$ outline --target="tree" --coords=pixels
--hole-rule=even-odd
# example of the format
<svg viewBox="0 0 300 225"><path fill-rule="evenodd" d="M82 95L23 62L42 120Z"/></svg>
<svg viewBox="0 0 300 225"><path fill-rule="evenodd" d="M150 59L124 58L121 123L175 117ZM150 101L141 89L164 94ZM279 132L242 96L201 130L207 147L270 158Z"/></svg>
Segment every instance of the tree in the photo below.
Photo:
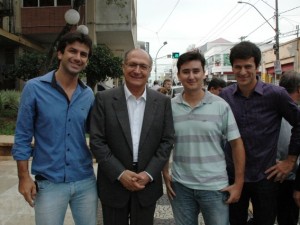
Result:
<svg viewBox="0 0 300 225"><path fill-rule="evenodd" d="M85 70L85 72L87 80L87 85L91 87L93 89L95 86L97 82L104 81L108 79L109 78L119 78L123 75L122 68L122 59L119 57L114 57L110 49L105 45L98 45L93 48L93 53Z"/></svg>
<svg viewBox="0 0 300 225"><path fill-rule="evenodd" d="M17 78L27 81L28 80L38 76L41 74L42 65L44 65L46 59L45 54L41 53L31 52L26 52L20 56L17 60L17 62L15 65L13 72L14 77Z"/></svg>
<svg viewBox="0 0 300 225"><path fill-rule="evenodd" d="M87 85L93 89L97 82L104 81L110 78L119 78L123 75L122 70L122 59L118 57L113 56L111 50L105 45L99 45L94 47L93 48L93 53L90 59L88 65L83 73L86 74L87 81ZM26 81L35 77L42 75L44 72L44 65L46 61L46 53L26 52L18 58L16 64L9 69L7 73L7 77L12 78L18 78ZM47 72L52 70L58 68L58 61L56 57L52 65Z"/></svg>

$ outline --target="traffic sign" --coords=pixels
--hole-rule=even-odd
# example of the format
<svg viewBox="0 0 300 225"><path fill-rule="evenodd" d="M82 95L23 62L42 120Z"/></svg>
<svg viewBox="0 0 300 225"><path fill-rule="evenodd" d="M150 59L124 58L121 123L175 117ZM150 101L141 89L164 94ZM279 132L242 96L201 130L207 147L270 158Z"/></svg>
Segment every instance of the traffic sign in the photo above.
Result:
<svg viewBox="0 0 300 225"><path fill-rule="evenodd" d="M282 72L280 60L276 60L275 62L274 60L274 70L275 74L281 74Z"/></svg>
<svg viewBox="0 0 300 225"><path fill-rule="evenodd" d="M173 52L172 54L172 58L176 58L175 59L179 58L179 54L180 56L179 52Z"/></svg>

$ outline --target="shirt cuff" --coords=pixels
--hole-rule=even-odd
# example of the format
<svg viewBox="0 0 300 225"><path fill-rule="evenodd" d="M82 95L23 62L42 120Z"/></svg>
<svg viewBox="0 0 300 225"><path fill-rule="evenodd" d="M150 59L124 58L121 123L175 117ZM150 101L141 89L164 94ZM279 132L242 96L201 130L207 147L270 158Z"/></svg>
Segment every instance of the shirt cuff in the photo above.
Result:
<svg viewBox="0 0 300 225"><path fill-rule="evenodd" d="M119 181L121 177L125 171L125 170L118 176L117 180Z"/></svg>
<svg viewBox="0 0 300 225"><path fill-rule="evenodd" d="M144 171L149 177L150 178L150 182L154 181L153 180L153 178L148 172Z"/></svg>

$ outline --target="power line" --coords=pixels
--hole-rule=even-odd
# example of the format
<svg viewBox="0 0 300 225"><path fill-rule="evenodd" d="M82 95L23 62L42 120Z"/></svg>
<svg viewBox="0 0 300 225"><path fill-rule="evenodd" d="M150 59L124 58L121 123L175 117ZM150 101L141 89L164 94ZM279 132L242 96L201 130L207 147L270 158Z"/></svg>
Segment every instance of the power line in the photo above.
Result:
<svg viewBox="0 0 300 225"><path fill-rule="evenodd" d="M199 41L196 45L198 46L202 44L203 42L203 44L208 40L214 35L216 36L225 31L240 19L245 13L244 14L241 9L236 12L233 11L237 8L238 4L236 4L234 8L229 11L220 21L216 27L215 25L213 29L212 29L204 39ZM234 14L226 21L225 19L232 13ZM247 12L252 8L249 8L245 11ZM219 26L222 26L222 29L218 29ZM257 0L254 4L256 4L256 3L261 0ZM238 15L242 12L243 13L242 15ZM227 24L224 28L224 25L223 24ZM241 7L244 8L245 6ZM211 33L213 34L209 35Z"/></svg>
<svg viewBox="0 0 300 225"><path fill-rule="evenodd" d="M173 13L180 1L180 0L177 1L177 2L168 16L162 25L157 31L156 33L159 34L157 33L161 31L161 30L167 22L168 21L170 17Z"/></svg>

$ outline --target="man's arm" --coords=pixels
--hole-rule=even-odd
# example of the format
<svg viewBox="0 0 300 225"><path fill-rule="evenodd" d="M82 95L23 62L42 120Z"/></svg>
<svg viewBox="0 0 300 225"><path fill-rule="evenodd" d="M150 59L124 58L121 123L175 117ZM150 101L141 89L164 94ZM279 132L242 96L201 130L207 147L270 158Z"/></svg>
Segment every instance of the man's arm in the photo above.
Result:
<svg viewBox="0 0 300 225"><path fill-rule="evenodd" d="M159 146L149 162L145 170L148 173L155 179L156 176L161 174L162 171L169 158L174 145L174 133L175 135L173 120L171 104L170 98L165 98L165 101L159 104L163 104L165 108L164 113L157 115L163 117L163 124L161 127L162 131L162 135L160 138L160 142Z"/></svg>
<svg viewBox="0 0 300 225"><path fill-rule="evenodd" d="M173 200L173 197L177 196L176 195L173 189L172 188L171 184L172 182L172 178L169 171L169 160L164 167L163 170L163 176L167 190L167 194L170 199Z"/></svg>
<svg viewBox="0 0 300 225"><path fill-rule="evenodd" d="M240 197L242 190L244 182L245 162L245 151L241 137L228 142L232 145L231 146L235 172L235 177L234 184L233 184L222 190L223 191L228 191L230 195L226 203L230 204L238 201Z"/></svg>
<svg viewBox="0 0 300 225"><path fill-rule="evenodd" d="M18 160L17 163L18 172L19 182L19 192L23 195L25 199L29 204L32 208L34 206L34 202L36 195L36 186L33 180L29 174L28 165L28 161L26 160Z"/></svg>
<svg viewBox="0 0 300 225"><path fill-rule="evenodd" d="M293 127L291 131L291 137L289 147L289 151L287 159L282 161L278 161L276 164L265 171L268 175L267 179L270 179L274 177L274 181L278 181L282 182L286 177L292 170L297 160L297 158L300 152L300 112L298 107L285 90L282 90L279 97L279 109L282 115L289 123Z"/></svg>

